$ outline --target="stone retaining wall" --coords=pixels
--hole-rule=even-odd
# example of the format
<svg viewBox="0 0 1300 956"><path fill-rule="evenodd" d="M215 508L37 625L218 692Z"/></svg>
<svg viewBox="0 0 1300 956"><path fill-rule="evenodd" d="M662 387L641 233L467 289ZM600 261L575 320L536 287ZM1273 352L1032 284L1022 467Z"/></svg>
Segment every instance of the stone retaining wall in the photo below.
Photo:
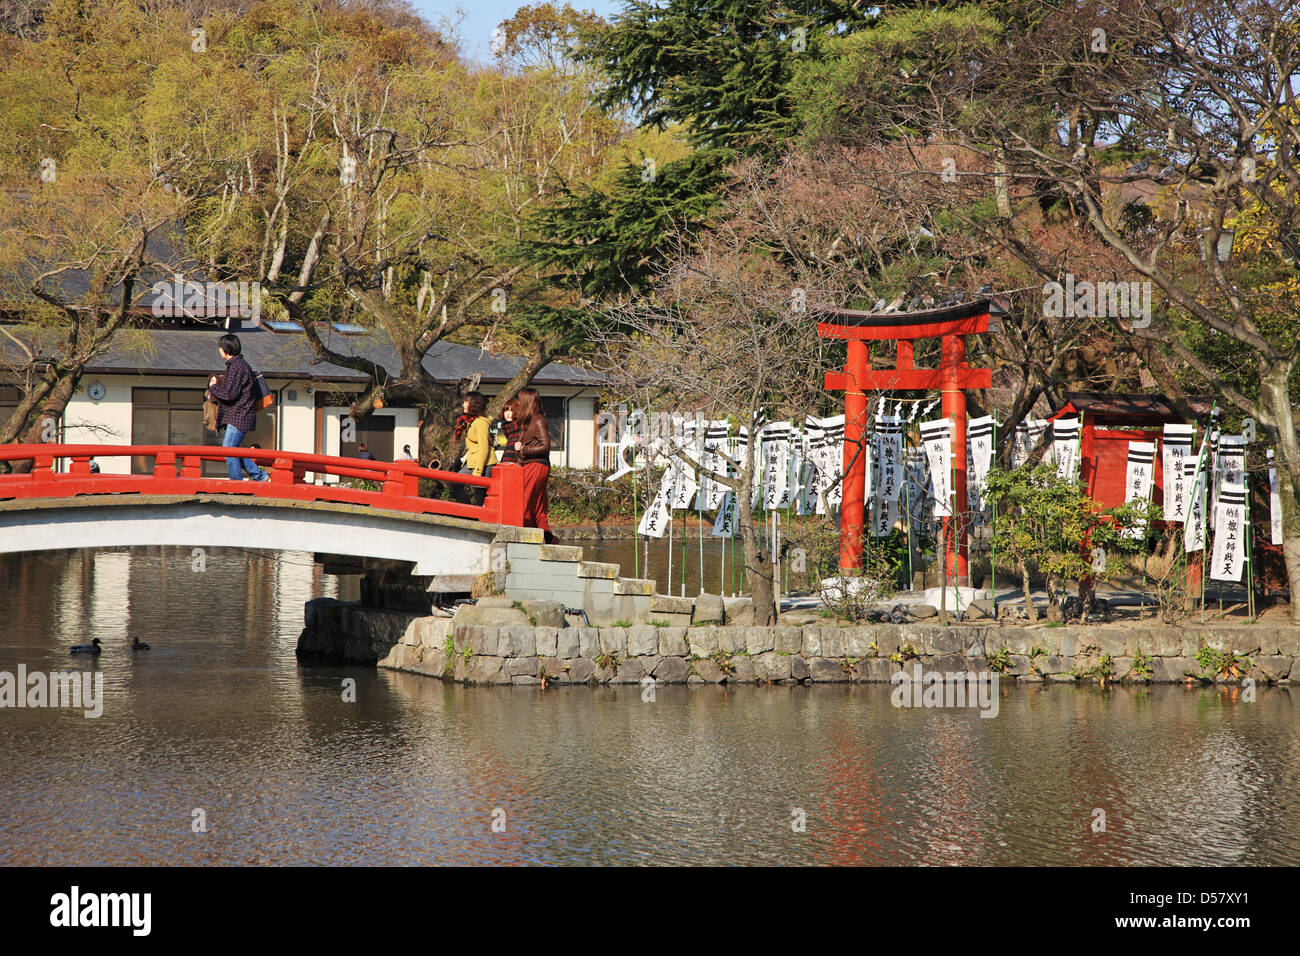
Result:
<svg viewBox="0 0 1300 956"><path fill-rule="evenodd" d="M994 670L1018 681L1095 681L1107 670L1111 679L1125 681L1181 682L1203 671L1195 658L1202 647L1251 658L1241 675L1262 682L1288 682L1300 653L1300 628L1255 626L1089 628L919 624L847 626L666 626L601 627L467 624L455 620L365 607L325 598L308 601L299 657L369 664L466 683L509 684L564 683L637 683L647 676L666 683L769 682L888 682L894 674L918 660L926 671L959 672Z"/></svg>

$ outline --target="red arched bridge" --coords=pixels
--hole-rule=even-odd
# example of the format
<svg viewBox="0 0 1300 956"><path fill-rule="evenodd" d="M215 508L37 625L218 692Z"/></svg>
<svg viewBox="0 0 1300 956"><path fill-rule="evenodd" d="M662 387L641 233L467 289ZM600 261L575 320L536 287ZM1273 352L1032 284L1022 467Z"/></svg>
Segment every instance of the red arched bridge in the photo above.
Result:
<svg viewBox="0 0 1300 956"><path fill-rule="evenodd" d="M0 475L0 553L58 549L158 545L260 548L414 563L413 574L424 576L481 574L489 569L489 547L505 527L523 525L522 468L499 464L488 478L427 468L408 462L391 463L285 451L218 447L27 444L0 446L0 462L31 462L30 471ZM270 478L264 482L202 476L203 464L228 458L254 459ZM483 505L421 497L418 487L422 477L460 487L487 489ZM123 457L153 458L151 474L92 473L90 462ZM367 481L371 487L307 482L306 474Z"/></svg>

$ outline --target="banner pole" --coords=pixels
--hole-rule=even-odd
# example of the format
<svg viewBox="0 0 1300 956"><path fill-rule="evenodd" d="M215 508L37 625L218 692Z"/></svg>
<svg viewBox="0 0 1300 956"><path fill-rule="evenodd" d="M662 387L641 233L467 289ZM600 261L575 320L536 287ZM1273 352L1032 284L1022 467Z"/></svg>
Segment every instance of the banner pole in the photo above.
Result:
<svg viewBox="0 0 1300 956"><path fill-rule="evenodd" d="M996 515L997 511L996 502L991 505L991 514L990 545L991 550L990 565L990 576L991 582L990 589L993 618L997 621L996 568ZM998 426L995 417L993 423L992 442L993 456L996 463L997 447L997 432ZM981 505L984 499L981 495Z"/></svg>

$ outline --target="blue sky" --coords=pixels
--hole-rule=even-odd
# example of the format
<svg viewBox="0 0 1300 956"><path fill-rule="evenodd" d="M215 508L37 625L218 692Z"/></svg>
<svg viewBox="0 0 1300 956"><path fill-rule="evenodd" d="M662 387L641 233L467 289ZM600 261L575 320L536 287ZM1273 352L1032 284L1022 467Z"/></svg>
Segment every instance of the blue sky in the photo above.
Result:
<svg viewBox="0 0 1300 956"><path fill-rule="evenodd" d="M469 58L487 62L491 57L488 46L493 29L503 20L511 17L518 8L529 4L524 0L411 0L413 7L432 25L440 28L445 20L453 24L459 22L458 34L462 40L464 54ZM621 9L623 5L619 0L568 0L575 9L592 11L607 18ZM565 0L550 0L558 6L562 6Z"/></svg>

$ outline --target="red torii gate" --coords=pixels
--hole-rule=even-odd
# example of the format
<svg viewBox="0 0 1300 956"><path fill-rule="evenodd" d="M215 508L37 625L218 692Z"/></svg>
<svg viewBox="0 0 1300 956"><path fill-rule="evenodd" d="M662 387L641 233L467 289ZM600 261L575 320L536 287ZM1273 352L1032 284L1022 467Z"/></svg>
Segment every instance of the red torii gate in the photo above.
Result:
<svg viewBox="0 0 1300 956"><path fill-rule="evenodd" d="M871 390L941 390L943 415L953 421L955 479L953 486L956 521L949 536L950 519L943 518L948 573L962 586L968 583L966 500L966 402L962 389L991 387L991 369L971 369L966 360L965 335L987 332L991 318L988 299L955 306L907 313L878 313L825 307L820 311L833 319L817 324L820 338L846 339L848 352L844 371L825 373L825 388L845 391L844 476L841 510L840 568L845 571L861 568L864 521L866 458L859 451L863 446L867 413L867 393ZM921 338L942 338L941 360L938 369L918 369L913 366L914 341ZM896 369L871 370L868 341L896 340Z"/></svg>

